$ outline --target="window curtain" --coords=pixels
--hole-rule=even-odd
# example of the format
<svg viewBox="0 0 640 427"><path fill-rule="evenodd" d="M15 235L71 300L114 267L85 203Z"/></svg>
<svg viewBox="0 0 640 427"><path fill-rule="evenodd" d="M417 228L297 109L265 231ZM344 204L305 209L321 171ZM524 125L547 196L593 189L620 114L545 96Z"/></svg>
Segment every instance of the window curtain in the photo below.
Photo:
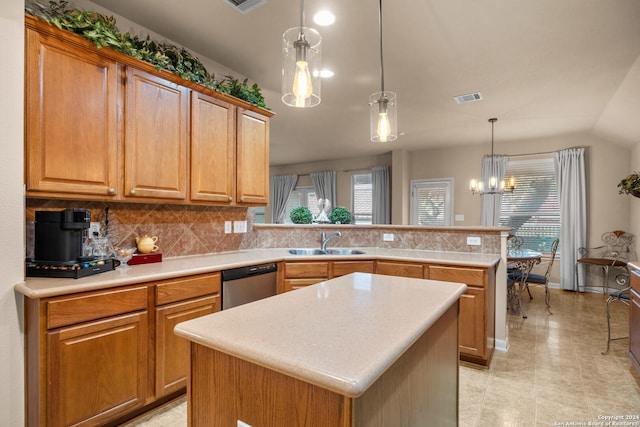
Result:
<svg viewBox="0 0 640 427"><path fill-rule="evenodd" d="M336 198L336 171L323 171L319 172L314 172L310 173L314 189L316 193L317 199L327 199L331 202L331 206L335 208Z"/></svg>
<svg viewBox="0 0 640 427"><path fill-rule="evenodd" d="M377 166L372 168L372 224L390 224L390 194L389 171L389 166Z"/></svg>
<svg viewBox="0 0 640 427"><path fill-rule="evenodd" d="M560 280L562 289L577 290L576 273L580 275L581 283L584 283L584 266L576 270L576 263L578 256L578 248L586 246L586 186L584 152L584 148L571 148L554 153L554 164L556 175L560 208L560 243L562 254L559 260L560 264Z"/></svg>
<svg viewBox="0 0 640 427"><path fill-rule="evenodd" d="M506 172L508 161L508 156L495 155L493 156L486 156L483 158L482 173L482 180L485 187L485 191L489 191L488 184L491 177L497 178L498 185L503 180ZM498 226L502 200L502 194L482 194L481 226Z"/></svg>
<svg viewBox="0 0 640 427"><path fill-rule="evenodd" d="M298 179L298 175L280 175L278 176L273 176L271 180L271 207L272 221L275 223L284 223L284 215L288 200L292 192L295 188Z"/></svg>

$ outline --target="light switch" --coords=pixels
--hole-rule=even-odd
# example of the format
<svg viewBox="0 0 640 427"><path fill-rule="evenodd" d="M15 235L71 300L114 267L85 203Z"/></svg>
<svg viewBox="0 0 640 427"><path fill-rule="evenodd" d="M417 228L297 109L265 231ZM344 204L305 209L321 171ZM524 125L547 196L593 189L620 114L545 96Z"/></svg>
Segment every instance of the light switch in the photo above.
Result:
<svg viewBox="0 0 640 427"><path fill-rule="evenodd" d="M232 233L232 222L230 221L225 221L224 226L224 230L225 234L227 234Z"/></svg>
<svg viewBox="0 0 640 427"><path fill-rule="evenodd" d="M383 236L383 241L394 241L394 234L390 233L384 233Z"/></svg>

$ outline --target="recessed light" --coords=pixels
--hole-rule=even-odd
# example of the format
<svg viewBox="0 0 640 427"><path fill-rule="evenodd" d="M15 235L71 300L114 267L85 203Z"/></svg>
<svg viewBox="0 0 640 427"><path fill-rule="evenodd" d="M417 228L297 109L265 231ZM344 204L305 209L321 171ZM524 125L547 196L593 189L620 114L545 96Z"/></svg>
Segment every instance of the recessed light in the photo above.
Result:
<svg viewBox="0 0 640 427"><path fill-rule="evenodd" d="M331 12L327 10L322 10L318 12L313 16L313 20L317 25L324 26L332 25L335 21L335 15Z"/></svg>
<svg viewBox="0 0 640 427"><path fill-rule="evenodd" d="M333 77L335 73L333 71L326 69L322 69L324 70L314 70L313 73L314 77L318 77L318 75L322 78L328 78Z"/></svg>

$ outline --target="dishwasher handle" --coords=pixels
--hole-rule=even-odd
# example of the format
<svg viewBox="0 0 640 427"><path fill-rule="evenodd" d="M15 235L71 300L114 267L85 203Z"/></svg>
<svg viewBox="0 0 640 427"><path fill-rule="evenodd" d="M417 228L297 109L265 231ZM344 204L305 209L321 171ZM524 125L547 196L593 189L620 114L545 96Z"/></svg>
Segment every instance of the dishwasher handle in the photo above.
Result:
<svg viewBox="0 0 640 427"><path fill-rule="evenodd" d="M222 271L222 280L225 281L235 280L247 277L275 272L277 271L277 263L269 263L265 264L241 267Z"/></svg>

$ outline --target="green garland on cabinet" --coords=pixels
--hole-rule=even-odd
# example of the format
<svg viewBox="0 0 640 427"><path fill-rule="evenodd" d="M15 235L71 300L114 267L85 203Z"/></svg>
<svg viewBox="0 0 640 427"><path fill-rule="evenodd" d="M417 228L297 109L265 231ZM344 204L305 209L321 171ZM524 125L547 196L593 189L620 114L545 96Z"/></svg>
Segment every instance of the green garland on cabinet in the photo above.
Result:
<svg viewBox="0 0 640 427"><path fill-rule="evenodd" d="M97 48L108 47L132 57L152 64L159 70L165 70L178 75L182 78L205 86L213 90L230 95L263 108L267 108L259 86L254 83L251 87L247 83L247 79L240 81L232 76L226 76L220 81L216 80L213 74L208 72L202 63L187 50L167 43L157 43L148 36L142 39L137 36L131 36L128 32L123 34L116 28L116 20L113 16L108 17L95 12L88 12L77 9L68 9L66 0L55 1L51 0L47 6L34 2L28 2L25 9L28 14L44 20L61 29L67 30L80 35L93 42Z"/></svg>

